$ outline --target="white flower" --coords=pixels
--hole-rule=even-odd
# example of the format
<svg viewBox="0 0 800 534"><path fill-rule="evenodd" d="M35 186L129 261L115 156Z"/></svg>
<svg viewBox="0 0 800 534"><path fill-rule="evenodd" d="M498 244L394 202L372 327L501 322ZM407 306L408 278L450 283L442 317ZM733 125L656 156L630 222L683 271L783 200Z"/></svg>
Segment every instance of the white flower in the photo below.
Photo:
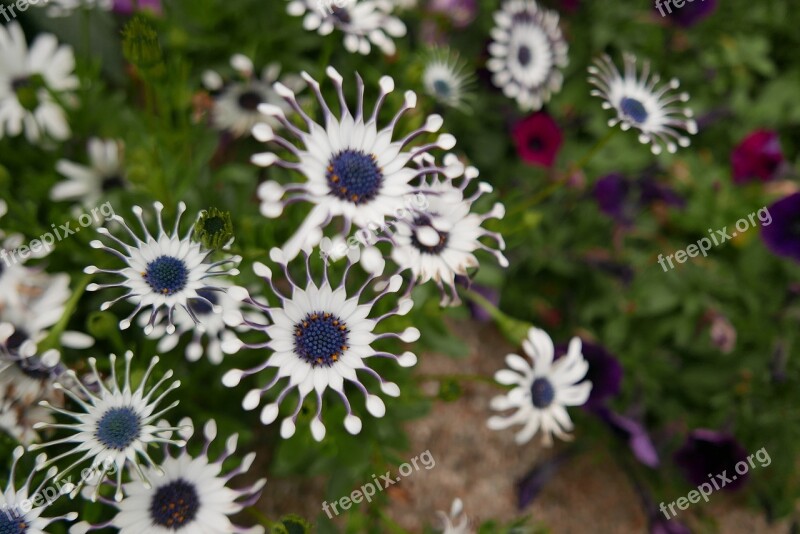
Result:
<svg viewBox="0 0 800 534"><path fill-rule="evenodd" d="M167 334L161 319L157 322L153 331L150 336L159 340L157 350L163 354L172 351L177 345L181 336L188 332L193 332L192 338L185 350L186 359L191 362L196 362L205 354L213 365L217 365L221 363L224 357L220 344L237 338L233 330L242 325L244 318L241 309L241 302L231 297L225 292L199 290L199 294L209 301L211 305L203 301L198 300L190 301L189 306L204 327L202 331L195 328L194 322L185 314L179 314L176 318L176 330L174 334ZM231 284L223 280L219 280L219 286L227 291ZM247 314L248 320L263 320L263 316L252 314ZM221 307L221 313L213 313L212 305ZM146 316L140 316L143 320Z"/></svg>
<svg viewBox="0 0 800 534"><path fill-rule="evenodd" d="M56 183L50 191L50 198L54 201L76 200L88 208L96 207L104 196L111 190L125 188L127 184L122 166L122 145L121 141L92 138L88 141L89 166L87 166L62 159L57 162L56 167L57 171L68 179Z"/></svg>
<svg viewBox="0 0 800 534"><path fill-rule="evenodd" d="M394 0L290 0L286 11L292 16L303 16L303 27L310 32L315 30L321 35L329 35L335 28L345 33L344 44L347 51L352 53L369 54L371 47L370 43L375 44L385 55L393 55L397 49L391 37L398 38L406 35L406 26L400 19L392 15L394 7Z"/></svg>
<svg viewBox="0 0 800 534"><path fill-rule="evenodd" d="M68 16L80 9L99 9L105 11L111 11L114 4L113 0L47 0L37 4L47 8L47 15L51 17L63 17Z"/></svg>
<svg viewBox="0 0 800 534"><path fill-rule="evenodd" d="M75 512L71 512L66 515L48 518L42 515L51 503L46 499L44 504L38 505L41 501L39 492L54 474L54 470L50 470L41 484L37 487L31 487L35 472L31 473L26 479L24 485L16 488L15 481L18 461L24 454L24 447L16 447L12 454L12 464L5 491L0 492L0 532L7 533L38 534L46 534L53 531L48 526L58 521L74 521L79 515Z"/></svg>
<svg viewBox="0 0 800 534"><path fill-rule="evenodd" d="M30 405L39 400L51 390L54 384L67 369L60 363L60 353L54 349L50 349L39 355L20 354L16 349L19 344L15 329L10 323L0 323L0 398L8 399L19 402L25 405Z"/></svg>
<svg viewBox="0 0 800 534"><path fill-rule="evenodd" d="M541 8L532 0L507 0L493 16L496 24L491 33L493 41L489 46L491 57L487 62L487 67L493 74L493 82L507 97L515 99L522 110L537 110L562 88L563 76L561 71L568 63L568 46L561 33L558 13Z"/></svg>
<svg viewBox="0 0 800 534"><path fill-rule="evenodd" d="M158 406L170 392L180 386L180 381L174 381L159 395L153 399L154 394L174 373L169 369L149 391L145 391L147 381L159 359L154 356L135 391L131 386L130 375L132 352L125 353L125 373L122 389L119 385L116 372L116 355L109 355L112 372L109 387L104 384L97 370L95 357L87 359L100 389L99 396L87 389L71 369L67 374L77 386L77 393L68 387L57 384L83 411L77 412L56 408L45 402L41 403L55 412L71 418L74 422L60 424L38 423L34 429L55 428L73 432L71 436L40 444L31 445L28 449L32 451L55 445L73 444L73 448L44 462L37 469L42 469L66 457L77 454L81 457L68 467L59 471L57 478L62 478L79 465L91 460L91 470L98 475L80 481L72 495L77 494L83 484L96 487L91 499L98 495L101 482L106 479L110 472L116 473L116 501L122 500L122 476L124 467L136 471L146 485L151 481L143 472L140 456L150 465L154 464L146 449L154 443L172 444L182 447L186 441L171 439L171 433L180 427L155 426L156 421L180 402L175 401L165 408L158 410Z"/></svg>
<svg viewBox="0 0 800 534"><path fill-rule="evenodd" d="M5 26L0 25L0 98L0 139L6 132L11 136L17 136L24 130L29 142L38 142L44 135L60 141L70 138L70 130L63 110L49 91L60 93L62 98L69 99L68 91L78 88L78 78L73 75L75 61L72 49L66 45L59 46L53 34L40 34L29 50L22 30L17 21Z"/></svg>
<svg viewBox="0 0 800 534"><path fill-rule="evenodd" d="M380 357L393 359L403 367L413 366L418 359L412 352L406 352L399 356L374 349L371 344L382 339L396 338L406 342L417 341L420 332L411 326L402 333L378 333L374 330L383 319L397 315L405 315L414 306L411 298L403 297L394 309L379 316L372 315L374 305L386 295L399 291L403 279L397 274L387 282L369 283L374 280L374 273L355 295L348 296L346 287L349 265L338 287L332 288L326 265L322 282L318 286L311 277L306 256L307 278L305 286L301 287L292 280L280 249L273 249L270 254L272 261L280 265L292 287L292 294L287 297L274 288L271 269L257 262L253 270L269 283L281 303L277 307L256 303L242 287L231 294L256 306L270 317L272 325L250 325L253 329L262 330L270 340L257 344L245 344L239 340L223 345L223 350L232 354L244 347L252 349L268 349L269 357L257 367L246 370L233 369L224 375L222 383L228 387L236 387L243 377L257 374L272 367L277 371L267 386L249 391L242 402L245 410L253 410L259 405L264 394L284 378L289 379L275 401L262 407L261 418L263 424L270 424L278 418L280 405L292 389L298 390L299 400L293 414L282 421L281 436L289 439L295 432L295 423L305 397L314 391L317 398L317 411L311 423L312 436L319 442L324 438L326 429L321 419L324 392L330 388L340 396L346 408L345 428L352 434L360 433L362 422L353 412L344 388L345 379L363 393L369 413L381 418L387 410L381 398L370 393L357 376L357 370L379 381L382 392L390 396L399 396L400 390L396 384L386 381L366 363L369 358ZM373 299L364 301L364 293L370 285L379 292Z"/></svg>
<svg viewBox="0 0 800 534"><path fill-rule="evenodd" d="M532 363L516 354L506 355L506 363L511 368L498 371L494 379L501 384L514 386L507 394L495 397L491 401L490 406L493 410L504 411L513 409L514 413L509 416L491 416L488 421L489 428L496 430L504 429L514 425L522 425L522 429L516 434L515 439L518 444L525 444L541 429L545 446L552 445L551 433L566 441L572 437L566 433L574 427L565 407L583 405L588 399L592 386L591 382L583 380L588 370L588 364L582 354L581 340L576 337L571 340L566 355L554 362L554 348L551 338L542 329L530 328L528 338L523 343L523 348Z"/></svg>
<svg viewBox="0 0 800 534"><path fill-rule="evenodd" d="M442 521L443 527L442 534L470 534L474 532L470 527L468 518L464 512L463 503L460 498L456 498L452 503L449 515L441 511L437 512Z"/></svg>
<svg viewBox="0 0 800 534"><path fill-rule="evenodd" d="M215 127L220 130L227 130L238 136L249 135L253 127L260 122L266 122L275 127L279 126L277 121L265 116L258 111L258 105L266 103L276 105L282 108L286 114L292 110L270 86L279 79L280 65L273 63L267 66L259 77L254 75L254 66L251 59L241 54L236 54L230 59L230 64L242 80L227 83L220 73L210 70L203 73L203 85L213 94L215 103L212 112L212 120ZM299 87L293 79L294 85Z"/></svg>
<svg viewBox="0 0 800 534"><path fill-rule="evenodd" d="M469 269L480 267L474 252L481 249L494 255L502 267L508 267L508 261L501 251L506 247L500 234L488 231L481 226L487 220L493 218L502 219L505 212L503 205L497 202L491 211L485 214L472 213L472 205L484 194L493 190L487 182L480 182L476 191L464 198L469 184L480 175L476 167L466 167L460 185L451 178L440 180L438 176L431 177L431 183L423 183L421 189L429 203L426 209L414 211L408 217L397 220L393 240L392 258L401 269L410 269L418 284L434 280L442 294L442 305L459 305L460 301L456 289L456 277L470 277ZM496 241L500 250L495 250L479 241L485 236ZM444 160L446 166L453 167L459 165L455 155L449 153ZM452 297L448 297L444 285L450 289ZM421 167L427 165L420 160Z"/></svg>
<svg viewBox="0 0 800 534"><path fill-rule="evenodd" d="M644 61L641 77L637 75L636 58L631 54L624 54L624 74L622 76L608 55L604 55L595 60L595 65L589 66L589 82L597 88L590 93L603 99L602 109L612 109L616 111L617 116L607 122L611 128L619 123L623 131L632 127L640 130L639 141L644 144L650 143L652 152L657 155L662 152L662 144L671 153L677 152L677 146L686 147L690 146L690 139L678 130L684 130L690 134L697 134L697 123L691 118L693 114L690 108L682 108L675 103L687 102L689 97L688 93L671 94L681 85L675 77L659 88L656 87L660 80L660 76L656 74L650 75L650 62Z"/></svg>
<svg viewBox="0 0 800 534"><path fill-rule="evenodd" d="M115 303L124 299L136 304L134 311L119 323L120 329L127 329L133 319L141 310L152 307L150 318L144 329L146 335L152 332L159 310L164 307L167 318L167 333L175 332L174 317L175 308L180 307L194 321L198 328L203 328L188 304L193 300L203 302L211 306L216 314L222 310L201 295L200 291L223 291L219 286L210 284L206 279L228 274L235 275L240 271L230 266L237 264L242 258L235 256L211 263L206 262L212 251L191 240L194 231L192 226L182 239L179 235L180 217L186 209L186 205L180 201L174 229L170 235L165 231L162 218L163 204L157 201L154 205L157 215L159 231L155 237L149 232L143 219L141 206L134 206L133 210L145 234L145 241L141 240L127 225L122 217L115 215L111 219L122 225L135 243L130 245L116 238L105 228L100 228L96 231L117 243L124 251L108 247L96 239L89 244L94 248L106 250L124 261L128 267L118 270L106 270L90 265L83 270L88 274L103 273L121 276L123 281L112 284L88 284L87 291L119 287L128 288L127 293L102 305L100 309L105 310Z"/></svg>
<svg viewBox="0 0 800 534"><path fill-rule="evenodd" d="M204 425L205 443L202 454L192 457L184 447L178 457L169 456L159 465L165 476L155 480L155 469L149 468L147 474L155 483L149 488L136 481L124 485L125 498L115 506L119 511L109 523L94 526L84 521L70 528L70 534L81 534L111 526L119 530L119 534L139 534L146 532L153 534L170 534L174 533L197 534L235 533L262 534L265 528L259 526L247 528L233 525L228 517L238 513L258 499L267 480L261 479L246 488L234 489L228 487L229 481L236 476L247 473L255 460L255 453L248 454L238 467L223 474L223 463L236 452L238 435L231 436L226 442L224 450L214 462L207 456L210 446L217 436L217 427L213 418ZM181 435L188 441L194 430L190 428ZM188 425L190 421L184 420L181 425Z"/></svg>
<svg viewBox="0 0 800 534"><path fill-rule="evenodd" d="M415 192L412 180L427 172L452 173L446 169L434 168L415 169L410 167L411 159L438 147L447 150L455 146L453 135L441 134L436 142L418 146L408 146L422 133L438 131L444 122L439 115L430 115L421 128L398 140L393 139L395 127L403 114L416 106L416 96L412 91L405 92L405 104L386 127L379 129L377 123L379 111L387 95L394 90L394 81L386 75L380 79L381 92L370 118L364 116L363 82L357 74L359 90L355 115L351 114L342 91L342 76L330 66L326 73L336 86L341 108L341 117L337 119L322 96L319 83L305 73L301 74L315 94L324 113L324 126L313 121L299 106L292 91L281 84L275 84L275 90L285 98L304 121L309 131L305 133L287 121L281 109L270 105L263 105L259 108L266 114L277 118L285 129L300 139L302 147L296 147L289 141L277 135L265 124L257 125L252 132L259 141L276 143L291 152L298 161L292 162L281 159L274 153L261 153L253 156L252 161L259 166L280 165L305 175L306 181L283 186L273 181L263 182L258 190L263 215L270 218L279 217L286 205L299 201L310 201L314 206L304 222L282 249L289 260L296 257L299 251L316 246L322 240L322 228L328 225L333 217L341 216L345 221L343 235L348 235L352 224L364 229L370 224L380 224L398 208L403 206L405 197Z"/></svg>
<svg viewBox="0 0 800 534"><path fill-rule="evenodd" d="M459 108L464 105L468 90L473 81L473 73L466 71L466 67L459 59L457 54L446 49L435 49L430 55L426 62L422 76L423 85L427 94L442 104L450 107Z"/></svg>

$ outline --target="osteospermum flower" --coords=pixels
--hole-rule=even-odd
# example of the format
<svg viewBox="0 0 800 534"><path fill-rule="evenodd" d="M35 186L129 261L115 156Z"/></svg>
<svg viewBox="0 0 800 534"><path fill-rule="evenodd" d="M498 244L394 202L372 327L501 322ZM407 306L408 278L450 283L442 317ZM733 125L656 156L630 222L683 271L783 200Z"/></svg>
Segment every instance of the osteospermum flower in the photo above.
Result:
<svg viewBox="0 0 800 534"><path fill-rule="evenodd" d="M350 113L342 88L342 76L330 66L325 72L337 88L342 115L337 119L322 96L319 83L305 73L301 74L315 94L324 113L324 126L313 121L300 107L293 92L279 83L274 86L306 124L309 133L303 132L287 120L281 108L264 104L259 108L266 114L277 118L285 129L300 139L302 147L296 147L289 141L275 134L267 124L258 124L252 132L259 141L273 142L287 149L298 161L293 162L280 159L276 154L267 152L254 155L251 161L260 166L278 165L297 171L306 177L306 182L283 186L273 181L263 182L258 190L263 215L270 218L279 217L286 205L299 201L310 201L314 206L304 222L282 249L290 260L301 250L316 246L322 240L322 229L336 216L342 216L346 224L342 235L348 235L352 223L363 229L370 224L380 224L404 203L404 198L418 190L410 184L416 177L429 172L441 172L449 176L452 170L433 167L418 169L409 167L413 158L426 153L437 147L447 150L454 146L456 140L449 134L441 134L436 142L418 146L408 146L424 132L437 132L444 122L439 115L429 115L423 126L398 140L394 140L394 130L402 115L416 106L416 96L412 91L405 92L405 104L386 127L378 129L378 115L386 96L394 90L394 81L386 75L379 80L381 91L370 118L364 116L363 81L356 74L359 90L355 114Z"/></svg>
<svg viewBox="0 0 800 534"><path fill-rule="evenodd" d="M155 479L155 469L150 468L148 474L156 482L150 487L146 487L137 480L124 485L125 498L119 503L103 501L119 509L117 515L110 521L97 525L81 522L71 528L70 534L84 534L90 531L111 527L118 529L119 534L140 534L144 532L159 534L186 533L237 533L262 534L265 528L258 526L247 528L232 524L229 518L257 501L267 480L261 479L249 486L239 489L228 488L231 478L248 472L255 458L255 453L248 454L238 467L223 473L223 463L236 452L238 435L234 434L226 442L224 451L212 462L208 454L211 445L217 436L217 427L213 418L204 425L205 443L201 453L194 458L185 447L177 457L172 457L165 448L165 460L159 465L165 476ZM189 425L189 430L181 433L188 442L194 432ZM182 425L188 424L189 420L183 420Z"/></svg>
<svg viewBox="0 0 800 534"><path fill-rule="evenodd" d="M144 329L146 335L152 331L160 309L164 308L167 319L166 332L171 333L175 332L174 311L179 306L194 322L198 328L203 328L190 306L192 301L208 304L216 314L222 309L204 296L200 291L223 291L220 286L210 284L207 279L228 274L237 275L239 270L231 267L241 260L238 255L214 262L206 262L213 250L206 250L202 245L191 240L194 230L192 226L183 238L178 235L181 216L186 209L186 205L180 201L174 229L170 235L165 231L162 218L163 204L157 201L154 205L157 213L159 232L155 237L148 230L142 216L143 210L138 206L134 206L133 210L145 234L145 240L140 239L128 226L122 217L115 215L111 219L122 225L134 242L132 246L113 236L106 228L98 228L97 232L116 242L123 250L119 250L105 246L100 240L90 242L91 247L108 251L124 261L128 266L120 270L106 270L90 265L83 270L88 274L103 273L121 276L123 281L112 284L88 284L87 291L118 287L128 288L127 293L102 305L101 309L105 310L122 299L135 303L135 310L119 323L120 329L128 329L133 318L142 310L151 307L152 311Z"/></svg>
<svg viewBox="0 0 800 534"><path fill-rule="evenodd" d="M483 250L494 255L502 267L508 267L508 261L502 253L505 245L502 235L483 229L482 224L490 218L502 219L505 213L503 205L497 202L489 213L479 214L472 212L473 204L485 193L493 191L487 182L480 182L476 190L468 197L466 190L479 174L476 167L466 167L459 184L452 178L441 179L437 176L431 177L430 183L425 183L421 188L428 201L427 209L413 212L409 217L398 220L393 238L392 259L403 269L410 269L416 281L422 284L433 279L441 291L443 305L459 305L460 301L456 289L456 277L469 277L471 268L479 268L479 262L473 252ZM447 166L458 166L456 155L448 154L444 160ZM480 242L484 237L492 239L497 243L499 251ZM445 286L450 289L452 297L448 297Z"/></svg>
<svg viewBox="0 0 800 534"><path fill-rule="evenodd" d="M112 470L116 475L116 501L122 500L122 478L125 468L136 471L144 484L149 485L151 481L142 469L141 458L155 468L154 462L146 450L150 444L159 443L184 446L186 441L171 439L171 433L181 427L155 426L156 422L167 412L179 404L176 400L164 409L157 409L168 393L180 386L180 381L174 381L159 395L154 398L156 393L174 374L170 369L146 392L146 384L159 358L152 359L137 388L133 391L130 379L132 352L125 353L125 374L121 389L116 374L116 355L110 354L111 376L109 386L105 385L97 369L95 357L88 360L99 388L98 394L89 391L71 370L66 373L77 386L77 392L60 384L56 385L82 409L79 413L54 407L46 403L41 403L57 413L70 417L74 422L61 424L39 423L35 429L56 428L74 433L70 436L39 444L31 445L28 450L37 450L55 445L74 444L72 449L48 460L39 466L40 470L65 458L77 454L81 457L65 469L60 470L56 478L62 478L76 467L87 461L91 462L91 471L98 474L90 479L82 479L75 489L73 495L77 493L84 483L95 488L92 499L97 497L101 483Z"/></svg>
<svg viewBox="0 0 800 534"><path fill-rule="evenodd" d="M543 435L543 443L547 446L552 445L552 433L564 440L572 439L566 432L572 431L573 425L565 407L583 405L588 399L592 386L591 382L583 380L588 370L588 365L581 352L581 340L576 337L570 341L567 354L554 362L554 348L551 338L543 330L531 328L522 346L531 363L516 354L506 355L506 363L511 368L498 371L494 379L501 384L514 386L506 395L496 396L491 400L490 407L499 411L514 410L513 414L507 416L491 416L488 421L489 428L496 430L504 429L514 425L522 425L522 429L515 435L515 441L519 444L527 443L540 429Z"/></svg>
<svg viewBox="0 0 800 534"><path fill-rule="evenodd" d="M204 331L197 330L193 321L185 314L179 314L176 319L176 332L171 335L165 335L165 327L161 322L157 322L151 336L160 339L156 349L162 354L170 352L176 347L181 337L188 332L193 332L192 338L186 347L185 354L187 360L191 362L197 361L205 354L211 363L217 365L221 363L224 357L221 344L236 338L235 329L241 326L243 322L243 314L241 310L241 302L222 292L200 290L199 293L213 305L200 301L191 301L188 305L204 326ZM227 290L231 285L224 281L220 281L220 286ZM218 306L222 309L221 313L214 313L212 305ZM258 320L259 316L250 313L248 320Z"/></svg>
<svg viewBox="0 0 800 534"><path fill-rule="evenodd" d="M460 498L456 498L452 503L449 513L449 515L441 511L437 511L437 515L440 517L442 524L442 534L470 534L474 531L470 526L468 518L464 512L464 508L463 503Z"/></svg>
<svg viewBox="0 0 800 534"><path fill-rule="evenodd" d="M426 61L422 75L422 80L426 93L442 105L459 108L463 106L468 95L469 88L473 81L473 74L467 71L465 66L459 59L457 54L446 49L435 49Z"/></svg>
<svg viewBox="0 0 800 534"><path fill-rule="evenodd" d="M127 183L122 165L122 146L120 141L91 138L88 142L89 165L84 165L65 160L59 160L56 165L57 171L68 179L54 185L50 192L50 199L56 201L78 201L83 205L89 208L96 207L108 192L126 187Z"/></svg>
<svg viewBox="0 0 800 534"><path fill-rule="evenodd" d="M489 46L491 57L487 62L487 67L492 73L492 81L508 97L516 100L522 110L537 110L562 88L563 76L561 71L568 63L568 46L561 33L558 13L541 8L534 0L507 0L493 16L496 24L491 33L493 41Z"/></svg>
<svg viewBox="0 0 800 534"><path fill-rule="evenodd" d="M371 51L371 43L378 47L384 54L391 55L395 53L396 48L392 38L402 37L406 35L406 25L392 14L395 7L393 0L291 0L286 9L290 15L303 17L303 27L307 30L316 31L321 35L329 35L335 28L345 33L344 46L348 52L366 55Z"/></svg>
<svg viewBox="0 0 800 534"><path fill-rule="evenodd" d="M677 146L688 147L691 140L679 130L683 130L690 134L697 134L697 126L691 110L673 104L689 101L689 94L684 92L675 94L671 92L679 88L680 83L675 77L657 89L661 77L656 74L651 75L649 61L644 62L641 76L637 75L635 55L624 54L624 75L620 73L609 56L603 55L595 60L595 65L589 66L589 82L597 88L590 93L603 99L602 109L613 109L618 115L608 121L609 128L619 124L624 131L633 128L640 130L639 141L644 144L651 144L651 149L654 154L660 154L665 146L669 153L677 152Z"/></svg>
<svg viewBox="0 0 800 534"><path fill-rule="evenodd" d="M280 64L273 63L265 67L260 77L254 74L255 69L251 59L241 54L236 54L230 59L230 64L241 80L227 82L219 73L208 69L203 75L203 85L214 95L214 106L212 110L212 120L215 127L220 130L227 130L238 136L248 135L257 123L266 121L274 127L278 125L276 120L266 117L258 111L258 105L266 103L280 106L287 114L291 109L271 87L278 79L280 72Z"/></svg>
<svg viewBox="0 0 800 534"><path fill-rule="evenodd" d="M371 344L382 339L396 338L406 342L417 341L420 332L411 326L402 333L378 333L374 330L383 319L397 315L405 315L413 307L413 300L404 296L394 309L380 316L371 316L376 303L390 293L398 292L402 284L402 278L396 274L387 282L372 283L377 275L373 273L356 294L348 297L347 282L348 267L338 287L332 288L326 264L321 285L317 285L311 276L308 257L306 257L307 278L305 286L301 287L292 280L284 256L279 249L273 249L270 254L272 261L280 265L292 287L292 295L284 295L275 288L271 269L260 263L255 264L254 271L269 283L280 302L279 307L256 303L243 288L230 294L254 305L269 316L272 324L268 325L249 324L253 329L260 330L269 337L269 341L256 344L246 344L239 340L224 345L222 349L229 353L236 353L243 347L251 349L270 349L270 357L257 367L245 370L233 369L224 375L223 384L233 388L245 377L273 368L277 371L266 386L249 391L242 402L245 410L253 410L259 405L264 394L284 378L289 379L275 401L264 406L261 413L261 423L270 424L278 417L280 405L291 390L297 389L299 399L293 414L282 421L281 436L289 439L296 431L295 423L305 397L314 391L317 398L317 410L311 422L311 433L318 442L324 438L326 430L321 418L324 392L329 388L339 394L346 408L345 428L352 434L360 433L362 420L354 415L344 389L345 379L363 393L369 413L381 418L387 410L381 398L370 393L356 375L359 371L379 381L382 392L390 396L399 396L400 391L397 385L384 379L367 365L367 359L375 357L391 358L404 367L414 366L418 358L412 353L406 352L399 356L374 349ZM379 293L370 300L363 299L366 289L372 285Z"/></svg>
<svg viewBox="0 0 800 534"><path fill-rule="evenodd" d="M78 79L73 73L75 61L72 49L66 45L59 46L53 34L40 34L29 50L21 26L16 22L6 25L0 25L0 70L0 139L6 134L17 137L24 129L27 140L37 143L44 135L60 141L70 137L70 130L63 110L53 97L51 91L61 94L62 98L70 98L68 91L76 89L79 83Z"/></svg>
<svg viewBox="0 0 800 534"><path fill-rule="evenodd" d="M59 521L73 521L79 516L75 511L64 515L50 518L42 516L46 509L52 503L46 499L44 504L39 505L35 504L41 501L41 492L50 481L55 470L50 469L38 487L30 487L37 470L31 472L22 487L16 487L15 481L18 462L24 453L23 447L16 447L12 454L12 463L5 491L0 492L0 532L11 534L46 534L50 530L49 525Z"/></svg>

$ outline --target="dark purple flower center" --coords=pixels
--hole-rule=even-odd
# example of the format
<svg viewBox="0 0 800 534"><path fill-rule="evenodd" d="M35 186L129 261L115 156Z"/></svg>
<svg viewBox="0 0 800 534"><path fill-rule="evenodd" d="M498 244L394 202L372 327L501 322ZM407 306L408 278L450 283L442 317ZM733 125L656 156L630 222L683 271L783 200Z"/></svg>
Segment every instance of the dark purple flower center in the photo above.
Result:
<svg viewBox="0 0 800 534"><path fill-rule="evenodd" d="M527 146L530 150L538 152L545 148L545 144L541 137L535 136L531 136L527 142Z"/></svg>
<svg viewBox="0 0 800 534"><path fill-rule="evenodd" d="M624 114L635 122L640 124L646 121L649 115L644 106L639 100L627 97L622 99L620 106Z"/></svg>
<svg viewBox="0 0 800 534"><path fill-rule="evenodd" d="M251 112L256 111L259 105L263 102L262 95L256 91L252 90L244 92L238 97L238 102L239 106L243 109Z"/></svg>
<svg viewBox="0 0 800 534"><path fill-rule="evenodd" d="M348 336L349 332L345 324L336 316L330 313L314 312L307 315L302 321L295 325L295 353L302 359L314 367L321 366L330 366L337 362L347 348Z"/></svg>
<svg viewBox="0 0 800 534"><path fill-rule="evenodd" d="M350 149L346 149L333 156L328 166L326 176L331 193L342 200L348 201L358 205L373 200L378 194L383 182L383 175L374 155Z"/></svg>
<svg viewBox="0 0 800 534"><path fill-rule="evenodd" d="M159 488L153 496L150 505L150 516L154 525L158 525L170 530L178 530L194 520L200 507L200 500L195 485L182 479L177 479Z"/></svg>
<svg viewBox="0 0 800 534"><path fill-rule="evenodd" d="M517 53L517 59L520 65L524 67L528 66L530 64L532 57L531 49L527 46L523 45L518 48Z"/></svg>
<svg viewBox="0 0 800 534"><path fill-rule="evenodd" d="M125 183L121 175L114 175L103 178L101 185L102 192L106 192L117 189L120 189L124 187Z"/></svg>
<svg viewBox="0 0 800 534"><path fill-rule="evenodd" d="M189 307L196 315L208 315L213 312L212 305L216 305L218 302L218 298L215 291L204 289L197 290L197 295L211 302L211 304L201 299L191 299L189 302Z"/></svg>
<svg viewBox="0 0 800 534"><path fill-rule="evenodd" d="M445 249L449 240L449 233L440 231L433 227L431 223L430 218L424 215L420 215L414 219L414 226L410 238L411 244L421 252L425 254L438 255ZM417 229L422 227L432 230L438 234L438 242L433 245L422 244L417 235Z"/></svg>
<svg viewBox="0 0 800 534"><path fill-rule="evenodd" d="M335 6L333 6L331 16L335 19L342 24L350 24L351 20L350 14L346 8Z"/></svg>
<svg viewBox="0 0 800 534"><path fill-rule="evenodd" d="M106 411L97 424L95 436L99 442L108 448L118 450L124 450L129 446L139 437L141 428L141 420L137 413L130 407L122 407L120 408L111 408Z"/></svg>
<svg viewBox="0 0 800 534"><path fill-rule="evenodd" d="M555 391L551 382L545 378L538 378L533 381L530 389L532 402L536 408L543 409L552 404L555 396Z"/></svg>
<svg viewBox="0 0 800 534"><path fill-rule="evenodd" d="M143 276L154 292L166 295L170 295L185 288L188 278L189 271L184 261L180 259L170 256L160 256L149 263Z"/></svg>
<svg viewBox="0 0 800 534"><path fill-rule="evenodd" d="M435 93L441 97L447 98L451 95L452 91L450 84L444 80L437 80L433 82L433 88Z"/></svg>
<svg viewBox="0 0 800 534"><path fill-rule="evenodd" d="M7 508L2 508L0 511L0 534L24 534L27 532L28 526L24 518L12 517L15 515L15 511Z"/></svg>

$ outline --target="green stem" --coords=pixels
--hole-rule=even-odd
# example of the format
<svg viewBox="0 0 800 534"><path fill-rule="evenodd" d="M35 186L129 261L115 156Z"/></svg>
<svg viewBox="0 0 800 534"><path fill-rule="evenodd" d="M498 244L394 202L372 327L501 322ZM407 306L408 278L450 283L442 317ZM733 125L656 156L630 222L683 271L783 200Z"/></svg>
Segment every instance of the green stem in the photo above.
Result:
<svg viewBox="0 0 800 534"><path fill-rule="evenodd" d="M68 301L67 301L62 315L58 322L50 331L47 337L38 345L38 349L42 352L49 349L54 348L59 345L59 340L62 333L66 327L79 301L93 275L85 275L81 280Z"/></svg>
<svg viewBox="0 0 800 534"><path fill-rule="evenodd" d="M589 150L577 163L574 169L575 171L582 170L600 149L604 147L616 133L619 130L616 128L609 128L606 134L592 146Z"/></svg>
<svg viewBox="0 0 800 534"><path fill-rule="evenodd" d="M271 529L274 524L268 517L258 510L251 506L251 507L246 508L247 512L257 520L262 525L266 527L268 531Z"/></svg>
<svg viewBox="0 0 800 534"><path fill-rule="evenodd" d="M388 516L382 509L376 508L378 514L384 525L390 533L397 534L409 534L409 531L404 529L390 518Z"/></svg>
<svg viewBox="0 0 800 534"><path fill-rule="evenodd" d="M471 300L482 307L495 321L501 331L509 341L515 344L519 344L522 340L526 338L528 330L534 326L526 321L525 322L505 314L484 297L478 293L471 290L463 290L464 294Z"/></svg>

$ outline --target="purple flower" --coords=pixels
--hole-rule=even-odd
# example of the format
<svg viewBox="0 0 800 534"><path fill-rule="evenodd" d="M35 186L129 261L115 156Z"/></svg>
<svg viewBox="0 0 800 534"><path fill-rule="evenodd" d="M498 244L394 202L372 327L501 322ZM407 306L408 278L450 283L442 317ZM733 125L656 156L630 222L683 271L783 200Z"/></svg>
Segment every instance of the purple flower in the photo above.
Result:
<svg viewBox="0 0 800 534"><path fill-rule="evenodd" d="M512 135L519 156L524 162L538 166L549 167L553 165L563 141L563 136L557 124L547 113L537 112L523 119L515 124L512 129Z"/></svg>
<svg viewBox="0 0 800 534"><path fill-rule="evenodd" d="M761 236L766 245L774 254L790 258L796 261L800 261L800 193L795 193L776 202L767 209L770 219L769 223L763 222ZM759 218L761 214L759 209Z"/></svg>
<svg viewBox="0 0 800 534"><path fill-rule="evenodd" d="M604 406L607 400L616 396L620 391L623 372L623 368L617 359L603 346L582 340L582 353L589 366L586 377L592 384L592 389L589 397L583 407L588 410L595 410ZM556 349L555 358L559 358L567 352L567 345L559 345Z"/></svg>
<svg viewBox="0 0 800 534"><path fill-rule="evenodd" d="M522 510L535 499L549 480L556 474L560 467L570 459L574 454L573 449L566 449L565 451L536 465L531 471L527 473L517 485L518 503L518 509Z"/></svg>
<svg viewBox="0 0 800 534"><path fill-rule="evenodd" d="M777 132L766 130L757 130L746 137L731 153L731 161L734 183L744 183L756 179L767 181L775 177L777 172L784 160Z"/></svg>
<svg viewBox="0 0 800 534"><path fill-rule="evenodd" d="M680 208L685 207L685 200L667 186L661 183L653 176L655 169L649 168L643 171L637 179L632 180L619 173L611 173L598 180L593 191L594 197L601 211L620 224L629 225L643 207L650 206L657 203L661 203Z"/></svg>
<svg viewBox="0 0 800 534"><path fill-rule="evenodd" d="M477 284L475 284L468 287L470 289L481 295L494 305L498 307L500 298L499 292L489 287L484 286ZM481 306L477 304L472 300L468 300L468 308L473 319L479 322L485 323L492 321L491 315Z"/></svg>
<svg viewBox="0 0 800 534"><path fill-rule="evenodd" d="M114 0L113 9L115 13L126 15L131 15L136 11L135 4L135 0ZM161 0L138 0L138 10L148 10L158 14L162 14L162 9Z"/></svg>
<svg viewBox="0 0 800 534"><path fill-rule="evenodd" d="M739 474L734 470L737 463L743 461L747 465L747 452L735 439L732 434L706 429L696 429L688 434L685 444L675 454L674 460L690 483L698 486L704 483L719 482L721 489L728 491L734 491L740 488L746 481L749 473ZM717 475L726 476L730 481L722 481Z"/></svg>
<svg viewBox="0 0 800 534"><path fill-rule="evenodd" d="M477 16L477 0L429 0L428 5L428 9L430 12L442 15L449 19L456 28L463 28L469 25Z"/></svg>
<svg viewBox="0 0 800 534"><path fill-rule="evenodd" d="M676 24L683 27L691 27L712 14L715 10L717 6L717 0L687 0L682 7L678 8L673 4L666 0L662 0L656 3L656 9L659 9L661 15L666 10L666 15Z"/></svg>
<svg viewBox="0 0 800 534"><path fill-rule="evenodd" d="M658 466L660 462L658 454L649 434L643 425L635 419L614 412L606 407L602 407L593 412L610 427L614 434L627 442L630 448L632 453L637 460L648 467L654 468Z"/></svg>

